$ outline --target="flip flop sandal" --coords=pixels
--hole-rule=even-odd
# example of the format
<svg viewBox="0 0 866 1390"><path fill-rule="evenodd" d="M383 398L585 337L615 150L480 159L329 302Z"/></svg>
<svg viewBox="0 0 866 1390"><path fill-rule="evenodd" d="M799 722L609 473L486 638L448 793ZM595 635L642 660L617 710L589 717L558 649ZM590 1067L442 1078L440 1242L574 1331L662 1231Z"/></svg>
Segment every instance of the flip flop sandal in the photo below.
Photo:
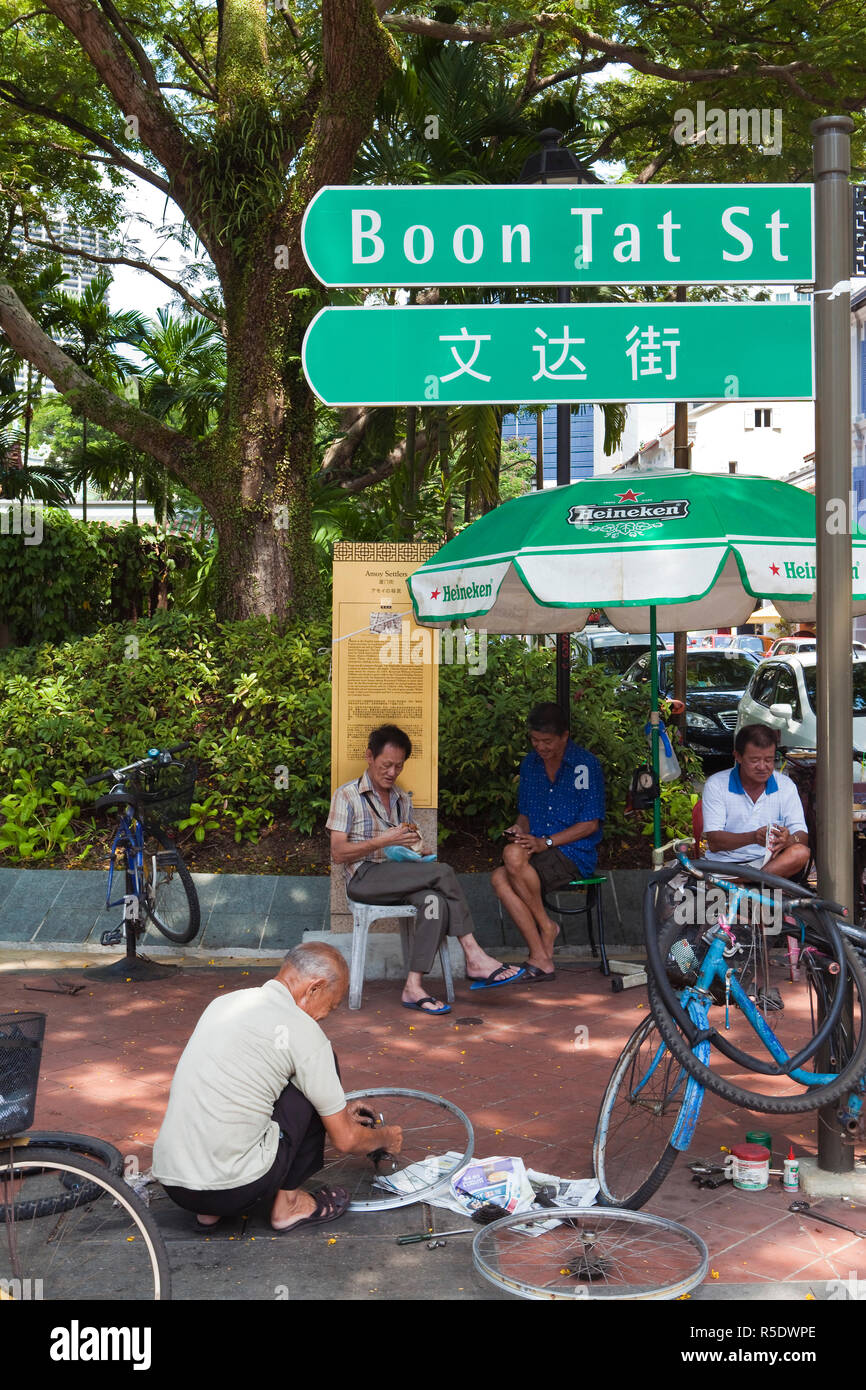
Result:
<svg viewBox="0 0 866 1390"><path fill-rule="evenodd" d="M433 996L425 996L416 1001L401 1001L403 1007L417 1011L430 1016L435 1016L450 1013L451 1009L450 1005L444 1003L437 1008L432 1009L424 1008L423 1004L435 1004L439 1002Z"/></svg>
<svg viewBox="0 0 866 1390"><path fill-rule="evenodd" d="M310 1224L319 1224L337 1219L344 1214L349 1205L350 1197L346 1189L339 1186L330 1187L324 1186L314 1193L315 1209L311 1215L285 1228L270 1227L274 1235L285 1235L290 1234Z"/></svg>
<svg viewBox="0 0 866 1390"><path fill-rule="evenodd" d="M505 971L512 968L504 963L486 977L467 977L474 981L470 987L472 991L498 987L515 983L525 975L525 968L521 968L515 975L505 979L498 978Z"/></svg>
<svg viewBox="0 0 866 1390"><path fill-rule="evenodd" d="M546 972L531 964L527 964L524 968L525 979L529 982L541 982L552 981L555 977L556 971Z"/></svg>

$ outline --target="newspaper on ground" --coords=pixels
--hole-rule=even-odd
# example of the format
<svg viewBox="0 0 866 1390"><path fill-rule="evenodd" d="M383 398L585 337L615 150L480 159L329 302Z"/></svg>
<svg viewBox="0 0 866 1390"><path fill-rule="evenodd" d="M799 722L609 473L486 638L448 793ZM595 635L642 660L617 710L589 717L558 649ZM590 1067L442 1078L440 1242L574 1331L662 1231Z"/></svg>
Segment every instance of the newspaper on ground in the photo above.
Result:
<svg viewBox="0 0 866 1390"><path fill-rule="evenodd" d="M494 1202L509 1212L539 1211L535 1195L543 1186L552 1190L550 1195L557 1207L590 1207L594 1205L599 1185L594 1178L567 1179L526 1168L520 1158L499 1156L488 1159L475 1159L453 1174L453 1165L461 1156L456 1152L449 1152L441 1156L429 1156L392 1175L376 1177L375 1185L385 1190L407 1194L415 1192L432 1206L463 1216L471 1214L487 1202ZM549 1222L535 1222L519 1229L533 1235L539 1235L559 1224L552 1215ZM437 1191L437 1177L441 1180Z"/></svg>

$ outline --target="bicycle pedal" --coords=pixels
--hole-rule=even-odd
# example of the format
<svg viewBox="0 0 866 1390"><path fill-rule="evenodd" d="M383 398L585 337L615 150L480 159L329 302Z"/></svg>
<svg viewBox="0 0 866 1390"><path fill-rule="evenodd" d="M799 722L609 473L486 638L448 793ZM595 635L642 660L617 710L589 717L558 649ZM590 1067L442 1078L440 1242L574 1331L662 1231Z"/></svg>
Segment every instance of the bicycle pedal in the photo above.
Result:
<svg viewBox="0 0 866 1390"><path fill-rule="evenodd" d="M104 931L101 936L100 941L101 945L106 946L112 946L120 944L123 940L124 936L124 925L123 924L113 929Z"/></svg>

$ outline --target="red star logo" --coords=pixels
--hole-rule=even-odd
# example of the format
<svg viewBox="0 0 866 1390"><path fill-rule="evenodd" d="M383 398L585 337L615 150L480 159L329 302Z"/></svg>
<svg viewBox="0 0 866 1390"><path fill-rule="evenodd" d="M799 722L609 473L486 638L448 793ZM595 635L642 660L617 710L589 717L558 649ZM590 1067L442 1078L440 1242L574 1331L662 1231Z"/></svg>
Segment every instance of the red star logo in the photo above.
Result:
<svg viewBox="0 0 866 1390"><path fill-rule="evenodd" d="M637 502L640 495L644 494L636 494L633 490L629 489L627 492L618 495L618 500L621 502Z"/></svg>
<svg viewBox="0 0 866 1390"><path fill-rule="evenodd" d="M770 569L773 575L777 577L780 573L780 569L779 566L775 564L771 564Z"/></svg>
<svg viewBox="0 0 866 1390"><path fill-rule="evenodd" d="M437 588L432 591L430 595L431 599L435 600L439 596L440 590Z"/></svg>

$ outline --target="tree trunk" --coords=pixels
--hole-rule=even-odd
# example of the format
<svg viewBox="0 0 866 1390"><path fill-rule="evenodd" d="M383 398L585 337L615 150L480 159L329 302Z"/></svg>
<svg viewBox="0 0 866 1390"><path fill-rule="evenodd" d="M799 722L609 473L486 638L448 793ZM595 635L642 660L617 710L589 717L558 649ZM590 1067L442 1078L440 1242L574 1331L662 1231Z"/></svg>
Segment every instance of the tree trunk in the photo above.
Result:
<svg viewBox="0 0 866 1390"><path fill-rule="evenodd" d="M274 275L271 251L226 295L229 335L226 404L211 454L211 477L199 494L214 520L219 543L217 562L217 613L225 620L260 616L308 618L321 609L320 579L312 537L311 461L314 455L315 403L300 367L300 347L313 307L285 309L292 287L281 274Z"/></svg>

